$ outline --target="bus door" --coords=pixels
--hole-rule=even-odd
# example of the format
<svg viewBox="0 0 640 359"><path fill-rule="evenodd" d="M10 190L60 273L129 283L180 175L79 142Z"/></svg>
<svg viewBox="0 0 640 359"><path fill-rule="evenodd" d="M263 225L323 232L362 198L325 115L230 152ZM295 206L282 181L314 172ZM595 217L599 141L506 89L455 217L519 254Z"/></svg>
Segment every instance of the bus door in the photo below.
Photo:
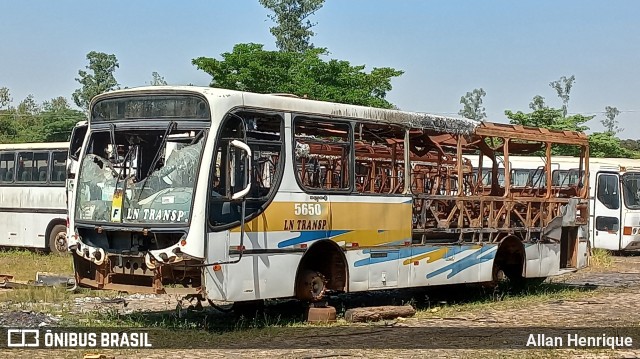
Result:
<svg viewBox="0 0 640 359"><path fill-rule="evenodd" d="M620 246L621 230L620 226L621 202L620 179L618 173L597 172L595 195L593 199L594 203L593 211L593 215L591 223L593 236L593 247L611 250L619 250Z"/></svg>
<svg viewBox="0 0 640 359"><path fill-rule="evenodd" d="M67 174L66 178L67 202L68 207L73 200L71 197L74 185L75 177L76 177L79 163L79 156L88 127L87 122L81 122L76 125L72 131L70 139L68 157L66 167Z"/></svg>

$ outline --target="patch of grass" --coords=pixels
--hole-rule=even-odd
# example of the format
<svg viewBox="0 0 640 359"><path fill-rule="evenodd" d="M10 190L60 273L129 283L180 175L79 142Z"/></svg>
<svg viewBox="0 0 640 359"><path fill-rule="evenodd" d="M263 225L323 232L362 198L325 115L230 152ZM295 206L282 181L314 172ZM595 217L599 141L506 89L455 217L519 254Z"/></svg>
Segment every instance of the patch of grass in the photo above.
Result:
<svg viewBox="0 0 640 359"><path fill-rule="evenodd" d="M446 317L454 315L489 310L514 309L527 307L544 302L590 297L599 292L598 289L586 287L569 286L559 283L543 283L538 285L528 287L523 291L513 293L507 292L500 296L482 297L477 297L467 302L463 302L451 305L429 308L422 308L418 309L416 316L421 317Z"/></svg>
<svg viewBox="0 0 640 359"><path fill-rule="evenodd" d="M590 266L594 268L610 268L613 264L613 259L611 254L608 250L597 248L592 250L590 261Z"/></svg>
<svg viewBox="0 0 640 359"><path fill-rule="evenodd" d="M30 287L0 291L0 302L19 303L23 304L42 303L44 308L48 304L56 304L61 305L71 303L75 298L92 297L112 298L117 296L119 292L111 291L96 291L84 288L78 289L74 292L68 291L66 287L62 286L49 287L45 286L28 286Z"/></svg>
<svg viewBox="0 0 640 359"><path fill-rule="evenodd" d="M15 280L35 280L36 272L48 272L65 275L73 275L73 270L72 257L68 255L60 255L39 253L27 250L18 250L12 249L10 250L0 251L0 274L8 274L13 275Z"/></svg>

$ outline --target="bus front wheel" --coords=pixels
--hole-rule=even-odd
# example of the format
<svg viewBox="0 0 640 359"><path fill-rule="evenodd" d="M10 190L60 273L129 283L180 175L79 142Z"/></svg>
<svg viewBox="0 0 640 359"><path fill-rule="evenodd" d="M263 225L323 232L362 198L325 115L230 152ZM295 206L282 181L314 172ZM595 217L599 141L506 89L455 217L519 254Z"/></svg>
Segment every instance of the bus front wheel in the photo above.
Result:
<svg viewBox="0 0 640 359"><path fill-rule="evenodd" d="M67 244L66 229L65 225L58 224L53 227L49 235L49 248L51 253L60 254L64 254L68 252Z"/></svg>

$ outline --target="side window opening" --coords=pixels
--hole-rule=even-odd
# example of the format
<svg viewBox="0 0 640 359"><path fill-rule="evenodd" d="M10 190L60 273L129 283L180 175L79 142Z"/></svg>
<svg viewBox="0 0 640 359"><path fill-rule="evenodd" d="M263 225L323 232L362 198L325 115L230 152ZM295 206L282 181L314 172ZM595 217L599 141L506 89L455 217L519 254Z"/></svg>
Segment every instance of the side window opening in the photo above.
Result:
<svg viewBox="0 0 640 359"><path fill-rule="evenodd" d="M21 182L28 182L47 183L48 173L49 152L19 152L18 157L18 164L16 181Z"/></svg>
<svg viewBox="0 0 640 359"><path fill-rule="evenodd" d="M15 161L16 155L12 152L6 152L0 154L0 183L11 183L14 181Z"/></svg>
<svg viewBox="0 0 640 359"><path fill-rule="evenodd" d="M223 122L218 136L214 155L215 165L210 181L211 189L209 212L210 224L214 226L226 226L240 221L242 200L232 200L233 194L243 189L246 185L242 180L245 176L245 152L229 144L235 139L245 142L251 150L250 190L245 197L245 217L249 220L263 210L265 206L274 196L283 173L282 159L284 147L283 140L283 119L280 115L250 111L240 111L227 116Z"/></svg>
<svg viewBox="0 0 640 359"><path fill-rule="evenodd" d="M346 122L325 122L321 119L299 117L294 120L294 154L297 179L302 188L311 192L343 191L351 189L350 159L351 155L351 125Z"/></svg>
<svg viewBox="0 0 640 359"><path fill-rule="evenodd" d="M50 174L50 182L58 184L65 182L65 166L67 158L67 151L52 151L52 164Z"/></svg>
<svg viewBox="0 0 640 359"><path fill-rule="evenodd" d="M617 175L601 174L598 178L597 193L597 197L599 201L609 209L619 209L620 204L619 187L619 183Z"/></svg>
<svg viewBox="0 0 640 359"><path fill-rule="evenodd" d="M81 149L85 135L86 136L88 125L86 124L82 124L76 126L72 131L70 139L69 157L72 159L77 161L79 158L79 153Z"/></svg>
<svg viewBox="0 0 640 359"><path fill-rule="evenodd" d="M403 192L405 182L404 175L405 168L404 157L404 129L399 126L365 123L357 123L354 131L355 161L355 173L356 191L360 193L395 194Z"/></svg>

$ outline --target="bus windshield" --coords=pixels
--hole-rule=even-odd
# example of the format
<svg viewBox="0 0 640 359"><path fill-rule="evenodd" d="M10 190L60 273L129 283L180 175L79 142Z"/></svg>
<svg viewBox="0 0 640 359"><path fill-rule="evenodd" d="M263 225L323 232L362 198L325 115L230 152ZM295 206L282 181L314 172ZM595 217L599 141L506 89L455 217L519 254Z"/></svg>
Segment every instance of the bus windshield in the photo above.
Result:
<svg viewBox="0 0 640 359"><path fill-rule="evenodd" d="M633 209L640 209L640 173L625 173L622 177L624 193L623 194L626 207Z"/></svg>
<svg viewBox="0 0 640 359"><path fill-rule="evenodd" d="M78 181L78 195L76 201L76 215L79 220L95 222L161 224L189 223L189 219L196 176L204 143L204 130L179 133L169 123L169 129L149 130L143 132L125 131L105 131L92 133L89 144L90 152L81 160Z"/></svg>

